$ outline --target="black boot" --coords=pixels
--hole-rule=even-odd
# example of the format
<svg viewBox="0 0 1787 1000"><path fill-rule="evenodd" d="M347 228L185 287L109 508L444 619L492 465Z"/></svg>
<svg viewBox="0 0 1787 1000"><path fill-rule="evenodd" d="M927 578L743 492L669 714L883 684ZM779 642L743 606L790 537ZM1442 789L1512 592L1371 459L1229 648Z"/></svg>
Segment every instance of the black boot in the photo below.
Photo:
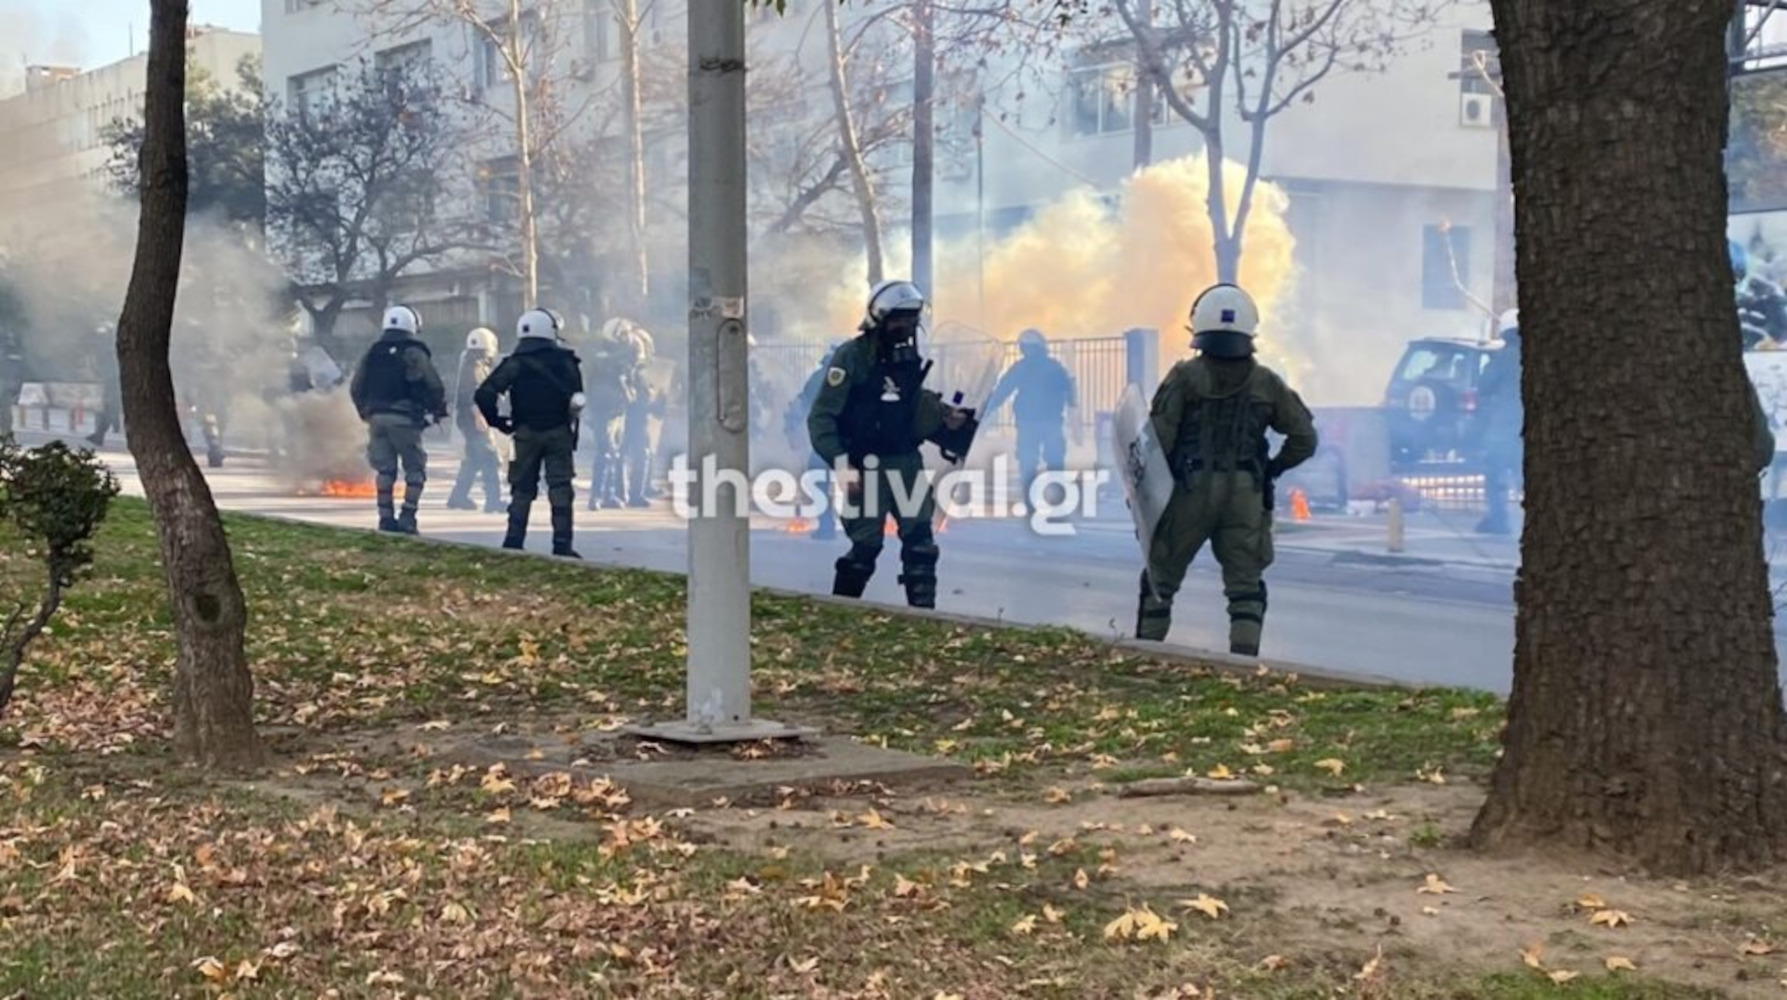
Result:
<svg viewBox="0 0 1787 1000"><path fill-rule="evenodd" d="M909 606L917 608L934 609L936 598L936 580L934 576L908 574L900 576L899 581L905 589Z"/></svg>
<svg viewBox="0 0 1787 1000"><path fill-rule="evenodd" d="M397 531L409 535L416 535L420 533L417 522L417 512L415 508L405 506L396 519Z"/></svg>
<svg viewBox="0 0 1787 1000"><path fill-rule="evenodd" d="M861 598L873 573L874 567L873 563L855 562L847 556L838 560L835 566L834 586L832 592L834 596Z"/></svg>
<svg viewBox="0 0 1787 1000"><path fill-rule="evenodd" d="M532 502L512 501L509 507L509 522L502 548L512 550L524 550Z"/></svg>
<svg viewBox="0 0 1787 1000"><path fill-rule="evenodd" d="M556 556L577 559L583 558L572 548L573 528L572 510L568 504L562 508L556 507L551 511L552 529L552 553Z"/></svg>
<svg viewBox="0 0 1787 1000"><path fill-rule="evenodd" d="M396 533L400 531L399 523L396 519L393 498L389 493L381 491L376 502L379 516L379 531L384 532Z"/></svg>
<svg viewBox="0 0 1787 1000"><path fill-rule="evenodd" d="M1161 599L1156 597L1148 573L1144 570L1140 578L1140 587L1136 633L1138 639L1153 641L1165 641L1171 626L1171 598Z"/></svg>

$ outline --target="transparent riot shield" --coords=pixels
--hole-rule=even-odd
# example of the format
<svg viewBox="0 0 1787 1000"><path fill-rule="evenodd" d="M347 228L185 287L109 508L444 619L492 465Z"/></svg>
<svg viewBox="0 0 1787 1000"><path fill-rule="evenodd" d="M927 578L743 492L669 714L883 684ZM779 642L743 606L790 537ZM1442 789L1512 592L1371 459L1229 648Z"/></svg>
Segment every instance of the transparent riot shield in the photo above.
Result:
<svg viewBox="0 0 1787 1000"><path fill-rule="evenodd" d="M1155 531L1172 497L1174 485L1167 459L1154 433L1148 407L1139 389L1133 383L1125 390L1112 422L1112 453L1117 464L1117 477L1122 484L1135 527L1144 563L1147 565ZM1155 575L1150 565L1150 578Z"/></svg>

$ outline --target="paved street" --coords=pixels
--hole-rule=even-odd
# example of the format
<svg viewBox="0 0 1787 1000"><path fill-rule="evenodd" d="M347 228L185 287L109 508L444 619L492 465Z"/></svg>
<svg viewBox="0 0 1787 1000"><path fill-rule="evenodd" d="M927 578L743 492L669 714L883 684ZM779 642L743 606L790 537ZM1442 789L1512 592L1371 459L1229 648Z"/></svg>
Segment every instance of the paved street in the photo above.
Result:
<svg viewBox="0 0 1787 1000"><path fill-rule="evenodd" d="M1411 682L1466 686L1505 692L1509 686L1512 641L1511 571L1518 558L1514 541L1470 537L1464 516L1413 516L1403 556L1387 557L1381 523L1368 517L1289 526L1280 536L1278 562L1268 575L1272 595L1264 651L1268 661ZM952 521L941 536L940 610L1019 622L1067 625L1100 636L1127 637L1133 630L1138 567L1133 537L1126 522L1104 520L1084 525L1075 537L1042 537L1015 521ZM672 572L686 571L685 526L670 510L584 512L580 492L577 548L592 562ZM303 497L254 459L232 459L225 469L207 471L218 502L228 510L273 515L340 527L369 528L376 522L371 500ZM829 593L833 561L847 548L843 541L820 542L764 520L752 532L752 577L760 585L813 593ZM1226 650L1226 620L1219 576L1207 552L1198 560L1179 599L1171 643L1198 650ZM443 509L454 463L431 462L431 483L420 518L424 536L496 547L503 537L503 516ZM866 599L899 607L897 541L891 539ZM140 494L129 455L114 447L104 453L131 494ZM544 499L536 507L529 549L542 552L548 545Z"/></svg>

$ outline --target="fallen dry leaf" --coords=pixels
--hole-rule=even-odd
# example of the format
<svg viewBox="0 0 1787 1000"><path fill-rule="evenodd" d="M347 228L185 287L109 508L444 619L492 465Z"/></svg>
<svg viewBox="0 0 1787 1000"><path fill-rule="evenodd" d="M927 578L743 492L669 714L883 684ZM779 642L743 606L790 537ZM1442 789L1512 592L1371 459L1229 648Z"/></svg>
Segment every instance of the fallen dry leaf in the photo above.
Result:
<svg viewBox="0 0 1787 1000"><path fill-rule="evenodd" d="M1265 957L1258 965L1267 971L1279 971L1288 961L1281 955L1273 954Z"/></svg>
<svg viewBox="0 0 1787 1000"><path fill-rule="evenodd" d="M1739 949L1741 954L1756 956L1771 954L1776 950L1771 943L1760 939L1750 938Z"/></svg>
<svg viewBox="0 0 1787 1000"><path fill-rule="evenodd" d="M818 967L820 960L818 956L813 956L799 962L789 959L789 965L792 970L799 974L804 974L812 972Z"/></svg>
<svg viewBox="0 0 1787 1000"><path fill-rule="evenodd" d="M1042 916L1046 922L1050 924L1057 924L1061 923L1065 916L1065 912L1048 904L1044 904Z"/></svg>
<svg viewBox="0 0 1787 1000"><path fill-rule="evenodd" d="M1080 868L1075 871L1072 881L1074 888L1082 890L1086 889L1089 885L1089 877L1083 868Z"/></svg>
<svg viewBox="0 0 1787 1000"><path fill-rule="evenodd" d="M1436 874L1430 872L1425 878L1423 885L1417 888L1417 892L1423 894L1440 894L1455 893L1459 891L1447 883Z"/></svg>
<svg viewBox="0 0 1787 1000"><path fill-rule="evenodd" d="M1315 762L1314 767L1329 771L1333 776L1338 777L1342 774L1345 768L1344 762L1338 759L1333 758L1329 758Z"/></svg>
<svg viewBox="0 0 1787 1000"><path fill-rule="evenodd" d="M1010 931L1013 935L1026 936L1033 933L1038 919L1035 915L1026 915L1018 920L1011 926Z"/></svg>
<svg viewBox="0 0 1787 1000"><path fill-rule="evenodd" d="M235 980L257 980L261 964L248 959L243 959L238 965L234 974Z"/></svg>
<svg viewBox="0 0 1787 1000"><path fill-rule="evenodd" d="M1168 834L1170 841L1181 843L1191 843L1195 844L1198 841L1196 836L1178 827L1174 827Z"/></svg>
<svg viewBox="0 0 1787 1000"><path fill-rule="evenodd" d="M874 808L870 809L857 818L857 822L867 829L888 829L893 828L894 824L887 820Z"/></svg>
<svg viewBox="0 0 1787 1000"><path fill-rule="evenodd" d="M1184 909L1197 911L1214 920L1229 912L1229 906L1224 902L1201 892L1196 898L1181 900L1179 905Z"/></svg>
<svg viewBox="0 0 1787 1000"><path fill-rule="evenodd" d="M1230 780L1234 778L1233 772L1224 764L1219 764L1206 772L1208 778L1219 780Z"/></svg>
<svg viewBox="0 0 1787 1000"><path fill-rule="evenodd" d="M203 977L213 982L220 983L226 982L229 978L229 972L215 957L207 956L190 963Z"/></svg>
<svg viewBox="0 0 1787 1000"><path fill-rule="evenodd" d="M1605 909L1607 905L1603 898L1593 893L1585 893L1574 903L1578 908L1591 911Z"/></svg>
<svg viewBox="0 0 1787 1000"><path fill-rule="evenodd" d="M1525 965L1536 970L1544 970L1542 958L1544 947L1542 942L1536 942L1521 951L1521 956Z"/></svg>
<svg viewBox="0 0 1787 1000"><path fill-rule="evenodd" d="M1371 979L1379 970L1383 956L1382 947L1380 944L1374 955L1354 976L1355 980L1362 981Z"/></svg>
<svg viewBox="0 0 1787 1000"><path fill-rule="evenodd" d="M1609 971L1636 971L1637 967L1631 959L1621 956L1609 956L1604 961L1605 968Z"/></svg>
<svg viewBox="0 0 1787 1000"><path fill-rule="evenodd" d="M501 807L488 814L485 819L486 824L506 824L510 823L512 818L511 811L508 807Z"/></svg>
<svg viewBox="0 0 1787 1000"><path fill-rule="evenodd" d="M1072 793L1060 787L1052 787L1046 790L1044 797L1046 802L1050 804L1064 804L1072 801L1073 797Z"/></svg>
<svg viewBox="0 0 1787 1000"><path fill-rule="evenodd" d="M1575 971L1567 970L1553 970L1548 973L1548 978L1553 982L1560 985L1571 981L1579 977L1580 973Z"/></svg>
<svg viewBox="0 0 1787 1000"><path fill-rule="evenodd" d="M1607 909L1597 911L1590 916L1590 923L1594 925L1605 926L1613 928L1631 925L1631 919L1628 914L1622 911Z"/></svg>
<svg viewBox="0 0 1787 1000"><path fill-rule="evenodd" d="M172 903L196 903L196 896L188 885L177 881L167 892L167 902Z"/></svg>

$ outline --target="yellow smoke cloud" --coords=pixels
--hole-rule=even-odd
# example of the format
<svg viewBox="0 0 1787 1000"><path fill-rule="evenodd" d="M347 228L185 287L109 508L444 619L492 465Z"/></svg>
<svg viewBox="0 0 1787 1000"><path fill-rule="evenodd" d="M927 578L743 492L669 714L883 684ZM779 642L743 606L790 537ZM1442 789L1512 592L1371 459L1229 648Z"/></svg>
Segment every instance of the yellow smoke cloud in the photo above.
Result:
<svg viewBox="0 0 1787 1000"><path fill-rule="evenodd" d="M986 247L983 260L972 238L938 246L936 321L962 323L1003 341L1032 326L1056 338L1110 336L1135 327L1159 330L1162 365L1190 354L1187 316L1197 294L1216 281L1213 229L1207 211L1208 176L1205 158L1201 154L1151 165L1125 181L1115 207L1107 206L1092 188L1078 188L1045 207L1018 229ZM1288 200L1279 187L1258 183L1244 237L1240 281L1260 306L1264 322L1260 344L1262 359L1294 374L1297 367L1275 326L1292 290L1294 240L1284 218ZM861 318L863 294L856 281L839 282L826 310L829 330L850 331ZM1238 205L1246 169L1228 161L1223 167L1225 192L1231 215ZM889 247L889 276L899 277L907 259L904 246ZM860 258L851 265L851 274L861 275Z"/></svg>

